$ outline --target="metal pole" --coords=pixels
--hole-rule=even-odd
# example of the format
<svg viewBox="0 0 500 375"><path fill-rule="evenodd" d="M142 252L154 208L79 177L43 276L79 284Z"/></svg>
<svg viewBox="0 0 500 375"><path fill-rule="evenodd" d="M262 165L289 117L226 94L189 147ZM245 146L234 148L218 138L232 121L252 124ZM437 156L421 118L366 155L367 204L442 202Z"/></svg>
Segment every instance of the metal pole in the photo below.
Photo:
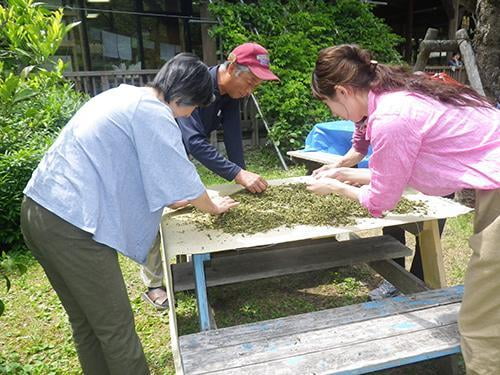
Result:
<svg viewBox="0 0 500 375"><path fill-rule="evenodd" d="M258 111L261 117L268 134L270 133L270 129L266 121L260 108L260 106L254 94L250 94ZM288 171L288 168L279 148L274 140L272 140L273 145L277 153L281 163L285 171Z"/></svg>

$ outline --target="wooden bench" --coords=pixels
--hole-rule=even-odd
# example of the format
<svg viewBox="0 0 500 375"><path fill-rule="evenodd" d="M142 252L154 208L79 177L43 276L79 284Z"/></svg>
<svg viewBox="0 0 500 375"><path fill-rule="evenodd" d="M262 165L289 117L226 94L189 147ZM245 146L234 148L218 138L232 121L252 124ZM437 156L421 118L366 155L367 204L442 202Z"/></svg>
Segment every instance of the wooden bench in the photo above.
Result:
<svg viewBox="0 0 500 375"><path fill-rule="evenodd" d="M451 288L431 290L414 294L266 321L186 335L179 338L182 366L186 375L197 374L242 374L246 375L307 374L361 374L460 353L457 316L463 291L461 286Z"/></svg>
<svg viewBox="0 0 500 375"><path fill-rule="evenodd" d="M336 242L330 238L313 240L298 241L252 249L248 249L241 253L237 251L226 252L230 255L216 256L211 259L205 269L206 283L209 287L291 274L328 269L341 266L365 263L370 263L374 268L377 261L412 255L412 251L390 236L379 236L367 238L360 238L347 242ZM193 265L189 263L172 264L174 291L180 291L194 289L195 281ZM374 269L387 278L379 269Z"/></svg>

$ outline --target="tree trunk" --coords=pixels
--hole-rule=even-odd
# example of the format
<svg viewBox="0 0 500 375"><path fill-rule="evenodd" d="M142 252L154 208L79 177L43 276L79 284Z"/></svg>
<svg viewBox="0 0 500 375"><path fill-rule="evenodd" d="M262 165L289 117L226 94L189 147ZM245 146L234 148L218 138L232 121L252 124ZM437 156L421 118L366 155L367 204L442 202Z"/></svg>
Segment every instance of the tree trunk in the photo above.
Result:
<svg viewBox="0 0 500 375"><path fill-rule="evenodd" d="M500 5L500 0L478 0L476 9L477 19L477 25L474 37L474 43L476 51L476 57L482 82L486 95L495 100L500 100Z"/></svg>

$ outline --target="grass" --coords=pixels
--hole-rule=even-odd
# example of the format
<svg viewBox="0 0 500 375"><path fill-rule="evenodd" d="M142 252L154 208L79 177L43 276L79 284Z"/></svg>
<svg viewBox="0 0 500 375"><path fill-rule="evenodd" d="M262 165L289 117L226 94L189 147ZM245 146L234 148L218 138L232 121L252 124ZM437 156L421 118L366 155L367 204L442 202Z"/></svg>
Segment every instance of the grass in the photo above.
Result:
<svg viewBox="0 0 500 375"><path fill-rule="evenodd" d="M28 266L28 271L24 275L12 277L12 290L1 297L6 301L6 311L0 318L0 374L80 374L81 372L71 337L71 333L67 317L39 264L27 253L13 255ZM381 278L365 266L355 266L254 281L209 289L209 298L215 310L218 326L223 327L275 318L356 303L368 300L368 292L376 286ZM124 257L119 257L136 321L136 327L144 348L152 374L174 374L174 368L169 337L168 315L164 312L157 312L139 298L145 289L139 277L137 264ZM461 284L470 252L467 241L472 231L472 214L448 220L443 237L443 244L446 274L450 285ZM269 179L303 175L306 169L295 167L286 172L280 168L272 150L261 150L248 153L248 169L261 174ZM194 294L190 292L181 292L176 295L178 307L178 323L181 334L197 332L197 314ZM382 372L378 374L439 374L437 367L425 363ZM200 174L207 185L225 183L222 179L199 167ZM408 236L408 242L413 241L413 236Z"/></svg>

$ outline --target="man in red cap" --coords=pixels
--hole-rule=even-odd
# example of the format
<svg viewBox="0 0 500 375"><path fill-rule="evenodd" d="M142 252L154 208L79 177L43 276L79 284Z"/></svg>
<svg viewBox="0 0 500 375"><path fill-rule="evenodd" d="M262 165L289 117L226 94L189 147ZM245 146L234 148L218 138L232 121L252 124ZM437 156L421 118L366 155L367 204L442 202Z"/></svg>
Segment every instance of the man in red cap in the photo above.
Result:
<svg viewBox="0 0 500 375"><path fill-rule="evenodd" d="M268 186L267 182L259 175L246 170L245 166L240 119L240 99L249 95L264 81L280 79L269 69L270 62L268 50L256 43L244 43L233 50L229 55L226 62L209 69L213 81L215 101L207 107L195 110L191 116L177 119L182 134L185 147L190 154L210 170L229 181L234 181L253 193L263 192ZM167 309L167 296L163 286L163 274L159 249L159 240L150 252L146 263L141 270L141 278L149 290L142 297L158 309ZM219 129L223 130L227 158L220 153L210 142L210 134Z"/></svg>

